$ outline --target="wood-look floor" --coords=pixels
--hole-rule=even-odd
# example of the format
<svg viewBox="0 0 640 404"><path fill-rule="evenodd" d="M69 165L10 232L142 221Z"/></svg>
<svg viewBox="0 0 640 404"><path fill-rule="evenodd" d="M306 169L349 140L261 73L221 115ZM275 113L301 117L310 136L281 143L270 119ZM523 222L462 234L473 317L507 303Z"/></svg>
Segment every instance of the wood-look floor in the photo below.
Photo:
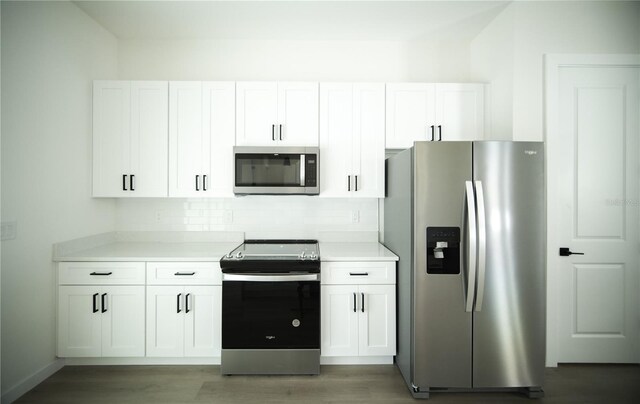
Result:
<svg viewBox="0 0 640 404"><path fill-rule="evenodd" d="M320 376L220 376L219 366L67 366L19 399L16 403L173 403L350 403L393 404L422 402L412 398L397 368L392 365L377 366L322 366ZM640 365L562 365L557 368L546 369L545 398L532 402L539 403L640 403ZM528 403L529 399L514 393L433 393L429 402L458 403Z"/></svg>

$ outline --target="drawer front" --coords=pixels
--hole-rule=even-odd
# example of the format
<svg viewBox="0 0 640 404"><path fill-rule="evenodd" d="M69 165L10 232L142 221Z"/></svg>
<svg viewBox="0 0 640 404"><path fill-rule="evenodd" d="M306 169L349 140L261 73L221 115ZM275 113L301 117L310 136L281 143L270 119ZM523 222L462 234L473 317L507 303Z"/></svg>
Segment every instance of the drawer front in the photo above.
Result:
<svg viewBox="0 0 640 404"><path fill-rule="evenodd" d="M221 271L219 262L148 262L146 266L147 276L147 284L152 285L221 285L222 281Z"/></svg>
<svg viewBox="0 0 640 404"><path fill-rule="evenodd" d="M144 262L60 262L58 265L58 283L61 285L145 285L145 266Z"/></svg>
<svg viewBox="0 0 640 404"><path fill-rule="evenodd" d="M396 279L395 262L324 262L321 268L321 282L324 284L396 284Z"/></svg>

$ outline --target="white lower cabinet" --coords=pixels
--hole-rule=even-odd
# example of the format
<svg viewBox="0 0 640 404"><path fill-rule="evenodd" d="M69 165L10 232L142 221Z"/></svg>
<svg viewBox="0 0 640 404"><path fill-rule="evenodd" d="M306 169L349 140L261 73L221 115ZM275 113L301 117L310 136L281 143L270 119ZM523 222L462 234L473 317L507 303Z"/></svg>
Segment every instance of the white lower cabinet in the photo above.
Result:
<svg viewBox="0 0 640 404"><path fill-rule="evenodd" d="M322 331L321 342L321 355L326 357L335 356L392 356L396 354L396 337L395 292L395 276L389 280L394 284L366 284L366 279L362 279L360 284L344 281L339 277L323 277L322 293L321 326ZM366 271L367 267L375 267L376 263L348 263L347 267L357 268ZM340 266L339 262L323 264L322 272L330 271L332 266ZM354 277L362 277L362 272L352 272ZM392 265L395 267L395 263L386 263L382 266ZM349 284L330 284L334 282L341 282Z"/></svg>
<svg viewBox="0 0 640 404"><path fill-rule="evenodd" d="M147 291L147 356L152 357L219 357L221 346L221 286L148 286Z"/></svg>
<svg viewBox="0 0 640 404"><path fill-rule="evenodd" d="M144 286L106 286L92 285L86 286L59 286L58 317L58 357L144 357L144 320L145 316L144 305L144 299L145 293Z"/></svg>

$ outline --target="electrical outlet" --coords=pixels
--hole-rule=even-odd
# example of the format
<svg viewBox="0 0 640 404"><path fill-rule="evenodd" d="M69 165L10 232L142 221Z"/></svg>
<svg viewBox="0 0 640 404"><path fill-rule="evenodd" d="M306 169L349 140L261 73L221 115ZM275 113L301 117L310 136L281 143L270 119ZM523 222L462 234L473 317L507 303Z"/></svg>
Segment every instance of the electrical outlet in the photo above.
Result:
<svg viewBox="0 0 640 404"><path fill-rule="evenodd" d="M17 222L15 221L9 221L5 222L2 222L0 226L0 230L1 235L0 238L2 241L7 240L15 239L17 235Z"/></svg>
<svg viewBox="0 0 640 404"><path fill-rule="evenodd" d="M360 217L359 210L355 210L351 212L351 223L359 223L360 219Z"/></svg>

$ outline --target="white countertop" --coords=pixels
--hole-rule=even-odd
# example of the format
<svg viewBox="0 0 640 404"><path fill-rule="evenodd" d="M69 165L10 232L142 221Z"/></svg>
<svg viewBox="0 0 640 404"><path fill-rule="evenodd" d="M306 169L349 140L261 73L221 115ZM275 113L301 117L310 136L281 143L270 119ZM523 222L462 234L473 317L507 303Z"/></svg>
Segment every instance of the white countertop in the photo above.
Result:
<svg viewBox="0 0 640 404"><path fill-rule="evenodd" d="M321 261L398 261L398 257L384 246L377 242L343 242L339 243L329 242L320 242L319 246Z"/></svg>
<svg viewBox="0 0 640 404"><path fill-rule="evenodd" d="M235 242L115 242L76 252L54 256L54 261L219 261L222 256L236 248L241 243Z"/></svg>

